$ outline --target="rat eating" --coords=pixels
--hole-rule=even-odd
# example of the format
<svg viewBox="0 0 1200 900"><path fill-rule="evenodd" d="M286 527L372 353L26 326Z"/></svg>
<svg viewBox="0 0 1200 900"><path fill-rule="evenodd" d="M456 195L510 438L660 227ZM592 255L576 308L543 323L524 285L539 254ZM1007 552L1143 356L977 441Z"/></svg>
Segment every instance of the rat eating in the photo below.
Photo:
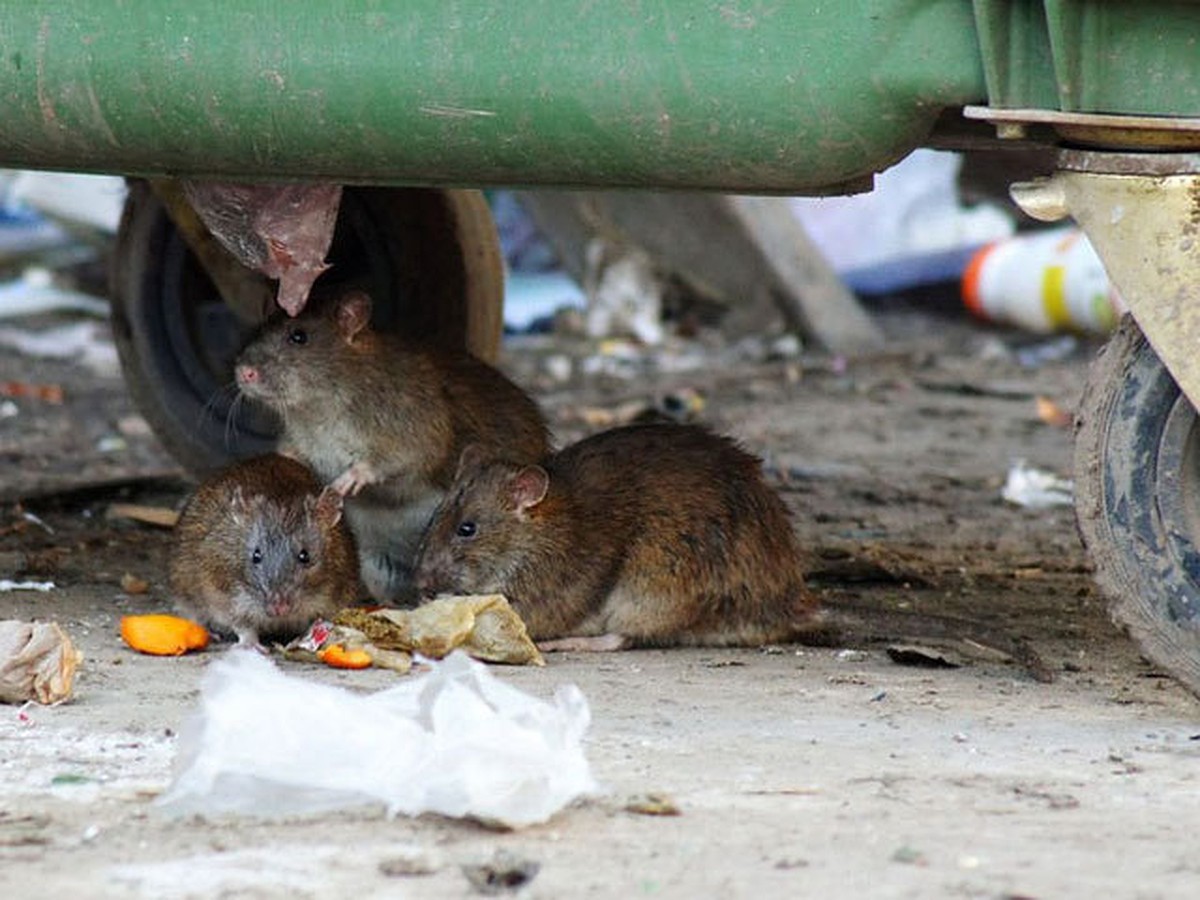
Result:
<svg viewBox="0 0 1200 900"><path fill-rule="evenodd" d="M731 440L693 424L636 424L596 434L547 458L541 466L486 459L469 448L463 455L455 481L425 534L417 564L417 585L423 595L493 593L505 595L542 649L613 650L629 647L683 645L752 646L789 641L827 643L841 634L878 635L884 630L911 637L968 639L1003 651L1025 665L1036 679L1050 680L1049 671L1030 648L975 623L935 616L858 608L822 609L804 583L801 551L785 504L763 479L760 460Z"/></svg>
<svg viewBox="0 0 1200 900"><path fill-rule="evenodd" d="M234 465L201 484L186 504L177 523L168 569L170 587L181 610L219 629L234 632L240 644L258 646L261 635L285 638L300 634L318 617L329 616L355 599L358 581L353 540L341 520L342 497L323 486L309 469L297 461L276 455L264 455Z"/></svg>
<svg viewBox="0 0 1200 900"><path fill-rule="evenodd" d="M694 425L631 425L598 434L562 450L539 465L486 460L471 449L464 453L456 480L426 534L418 564L417 586L425 593L502 593L510 600L535 640L572 639L559 647L614 649L627 646L702 645L754 645L784 640L813 621L817 601L804 585L796 540L784 504L761 478L759 460L730 440Z"/></svg>

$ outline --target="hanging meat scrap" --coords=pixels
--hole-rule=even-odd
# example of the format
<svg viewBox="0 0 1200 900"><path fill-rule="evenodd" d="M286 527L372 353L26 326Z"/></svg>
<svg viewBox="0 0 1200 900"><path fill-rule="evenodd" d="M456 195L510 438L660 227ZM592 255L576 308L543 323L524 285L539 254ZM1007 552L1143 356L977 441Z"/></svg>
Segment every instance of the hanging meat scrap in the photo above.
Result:
<svg viewBox="0 0 1200 900"><path fill-rule="evenodd" d="M212 234L243 264L279 281L277 304L291 316L299 314L304 307L313 283L328 266L325 259L331 243L342 193L341 184L319 183L248 183L197 181L183 181L184 191L196 212Z"/></svg>

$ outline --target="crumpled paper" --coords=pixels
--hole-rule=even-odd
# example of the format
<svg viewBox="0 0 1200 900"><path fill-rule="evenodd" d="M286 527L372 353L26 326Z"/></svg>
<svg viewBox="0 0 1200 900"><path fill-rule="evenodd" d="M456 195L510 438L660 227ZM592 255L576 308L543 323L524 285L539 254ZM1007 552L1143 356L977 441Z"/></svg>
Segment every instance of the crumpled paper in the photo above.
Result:
<svg viewBox="0 0 1200 900"><path fill-rule="evenodd" d="M443 658L456 648L461 648L473 657L484 661L520 665L544 665L544 660L537 647L529 637L525 625L502 594L443 596L413 609L382 609L371 612L351 608L340 611L334 619L337 624L359 630L377 648L409 651L437 659Z"/></svg>
<svg viewBox="0 0 1200 900"><path fill-rule="evenodd" d="M1049 472L1028 466L1022 461L1017 461L1010 469L1001 492L1002 498L1009 503L1032 509L1043 509L1061 506L1071 506L1073 502L1073 480L1061 478Z"/></svg>
<svg viewBox="0 0 1200 900"><path fill-rule="evenodd" d="M277 818L383 801L390 815L435 813L514 828L545 821L573 800L597 791L581 743L591 718L585 698L575 685L560 687L549 704L497 680L485 667L457 650L427 674L367 696L285 675L259 653L234 649L211 665L202 683L200 710L182 727L173 783L158 802L170 814L242 814Z"/></svg>
<svg viewBox="0 0 1200 900"><path fill-rule="evenodd" d="M17 620L0 621L0 703L22 703L32 700L42 704L51 704L68 699L72 696L74 675L83 657L57 623L30 623Z"/></svg>

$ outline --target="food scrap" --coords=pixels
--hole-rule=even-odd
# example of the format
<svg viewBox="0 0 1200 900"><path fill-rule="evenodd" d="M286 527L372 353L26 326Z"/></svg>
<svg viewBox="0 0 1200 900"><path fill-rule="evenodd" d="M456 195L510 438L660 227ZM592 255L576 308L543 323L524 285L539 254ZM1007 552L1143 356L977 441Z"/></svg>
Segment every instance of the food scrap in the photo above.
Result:
<svg viewBox="0 0 1200 900"><path fill-rule="evenodd" d="M499 663L545 665L541 653L528 635L525 625L501 594L442 597L412 610L379 609L371 613L356 609L344 609L335 619L336 623L360 631L372 645L383 649L408 651L439 660L458 647L479 660Z"/></svg>
<svg viewBox="0 0 1200 900"><path fill-rule="evenodd" d="M341 644L330 644L317 652L318 658L327 665L335 668L352 669L362 669L370 667L373 661L371 654L364 649L348 649Z"/></svg>
<svg viewBox="0 0 1200 900"><path fill-rule="evenodd" d="M121 619L120 632L122 639L133 649L146 654L165 656L178 656L190 651L204 649L209 641L208 631L198 623L176 616L164 614L127 615Z"/></svg>

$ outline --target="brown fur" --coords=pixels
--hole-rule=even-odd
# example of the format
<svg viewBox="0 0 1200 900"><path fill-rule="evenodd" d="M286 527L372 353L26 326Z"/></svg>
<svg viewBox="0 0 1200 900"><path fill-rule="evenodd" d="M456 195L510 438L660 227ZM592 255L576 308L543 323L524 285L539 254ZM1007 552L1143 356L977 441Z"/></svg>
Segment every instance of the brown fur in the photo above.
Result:
<svg viewBox="0 0 1200 900"><path fill-rule="evenodd" d="M284 450L306 461L327 484L357 465L366 467L373 477L359 493L347 498L346 517L358 540L367 587L379 600L394 600L406 587L413 554L429 515L451 483L459 456L467 444L478 444L521 461L538 461L548 452L547 431L537 404L499 371L468 354L418 343L397 334L374 332L369 323L371 304L366 295L356 291L323 301L315 299L300 317L275 319L242 353L237 368L240 390L273 408L284 421ZM304 343L293 340L302 331Z"/></svg>
<svg viewBox="0 0 1200 900"><path fill-rule="evenodd" d="M234 631L244 643L257 643L259 632L284 637L300 633L317 617L331 614L354 599L358 583L354 544L340 517L340 497L322 493L322 486L313 473L299 462L280 456L266 455L236 464L200 485L187 503L176 527L168 569L170 587L181 610L219 628ZM249 556L257 546L267 555L266 566L250 563ZM303 566L294 560L299 549L306 550L311 563ZM270 567L271 559L279 560L279 566ZM272 611L273 603L285 605Z"/></svg>
<svg viewBox="0 0 1200 900"><path fill-rule="evenodd" d="M427 532L418 565L418 585L428 592L505 593L525 621L534 640L618 633L634 645L754 645L783 640L811 628L816 602L804 585L798 545L784 504L762 479L759 460L730 440L693 425L636 425L601 433L556 453L541 467L483 460L468 452L456 480ZM478 533L469 539L455 534L461 522L474 522Z"/></svg>

